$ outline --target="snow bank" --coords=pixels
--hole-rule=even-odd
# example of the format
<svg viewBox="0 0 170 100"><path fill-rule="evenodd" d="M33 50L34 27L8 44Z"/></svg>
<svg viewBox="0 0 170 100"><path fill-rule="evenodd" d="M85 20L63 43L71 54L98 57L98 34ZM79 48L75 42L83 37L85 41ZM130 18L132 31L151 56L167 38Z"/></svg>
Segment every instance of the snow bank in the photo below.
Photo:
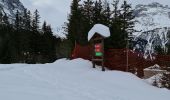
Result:
<svg viewBox="0 0 170 100"><path fill-rule="evenodd" d="M42 64L32 65L21 64L7 65L0 65L0 96L1 100L169 100L170 96L170 91L165 89L161 89L151 86L135 76L129 73L122 72L118 71L109 71L103 72L98 69L93 69L91 62L86 60L80 59L71 60L61 59L52 64L48 64L40 65Z"/></svg>
<svg viewBox="0 0 170 100"><path fill-rule="evenodd" d="M92 29L89 31L88 36L88 41L90 41L90 40L95 34L96 33L97 33L104 37L109 37L110 35L110 29L106 26L101 24L97 24L95 25L94 25Z"/></svg>
<svg viewBox="0 0 170 100"><path fill-rule="evenodd" d="M151 70L156 71L159 70L157 71L161 70L161 68L158 64L154 64L156 65L143 69L146 70Z"/></svg>
<svg viewBox="0 0 170 100"><path fill-rule="evenodd" d="M147 79L144 80L148 83L148 84L153 85L156 80L156 82L159 88L161 88L162 87L161 80L163 76L162 74L157 74Z"/></svg>
<svg viewBox="0 0 170 100"><path fill-rule="evenodd" d="M159 65L155 64L155 65L144 69L144 78L147 78L145 79L150 78L158 74L162 74L166 72L166 70L161 69L161 67Z"/></svg>

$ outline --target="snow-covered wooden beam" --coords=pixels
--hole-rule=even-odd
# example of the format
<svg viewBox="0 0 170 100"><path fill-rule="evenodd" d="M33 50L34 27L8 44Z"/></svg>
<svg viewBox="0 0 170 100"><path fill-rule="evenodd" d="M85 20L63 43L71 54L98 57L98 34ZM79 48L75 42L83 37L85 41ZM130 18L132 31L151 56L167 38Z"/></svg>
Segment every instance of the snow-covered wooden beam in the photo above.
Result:
<svg viewBox="0 0 170 100"><path fill-rule="evenodd" d="M110 35L110 31L109 27L106 26L101 24L95 24L89 32L88 35L88 40L89 42L96 33L100 35L105 38L110 37L111 33Z"/></svg>

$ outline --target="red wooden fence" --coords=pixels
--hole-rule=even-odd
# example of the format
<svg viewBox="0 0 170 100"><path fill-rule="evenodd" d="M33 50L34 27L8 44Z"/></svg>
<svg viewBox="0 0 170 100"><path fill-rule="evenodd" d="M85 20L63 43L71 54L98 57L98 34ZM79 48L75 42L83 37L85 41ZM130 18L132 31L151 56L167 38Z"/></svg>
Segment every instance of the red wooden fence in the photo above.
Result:
<svg viewBox="0 0 170 100"><path fill-rule="evenodd" d="M143 69L153 65L156 64L160 64L158 65L164 66L168 64L170 64L170 55L157 55L155 60L153 61L148 60L144 59L142 54L137 52L134 52L130 50L129 51L128 55L129 61L128 60L129 65L129 69L138 69L138 74L139 76L143 76ZM103 65L109 69L113 70L117 70L126 71L127 65L127 50L125 49L108 49L110 50L105 50L105 64ZM72 55L72 58L81 58L89 60L91 60L92 48L90 45L84 46L76 45Z"/></svg>

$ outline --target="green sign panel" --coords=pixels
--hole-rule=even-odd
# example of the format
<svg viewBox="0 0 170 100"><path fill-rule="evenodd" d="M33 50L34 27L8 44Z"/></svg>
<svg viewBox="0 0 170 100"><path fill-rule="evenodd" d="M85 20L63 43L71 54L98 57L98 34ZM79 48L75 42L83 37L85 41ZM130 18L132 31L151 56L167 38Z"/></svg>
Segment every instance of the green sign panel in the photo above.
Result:
<svg viewBox="0 0 170 100"><path fill-rule="evenodd" d="M100 52L95 52L95 56L101 57L103 54Z"/></svg>

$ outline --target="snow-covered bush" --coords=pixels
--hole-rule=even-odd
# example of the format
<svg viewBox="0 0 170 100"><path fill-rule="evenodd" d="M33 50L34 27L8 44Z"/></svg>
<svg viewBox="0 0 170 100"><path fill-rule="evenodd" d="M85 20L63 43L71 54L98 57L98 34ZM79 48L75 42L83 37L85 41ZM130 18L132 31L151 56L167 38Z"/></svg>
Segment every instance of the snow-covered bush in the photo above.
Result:
<svg viewBox="0 0 170 100"><path fill-rule="evenodd" d="M166 72L168 73L163 73L161 80L161 83L163 88L167 88L170 89L170 73Z"/></svg>
<svg viewBox="0 0 170 100"><path fill-rule="evenodd" d="M146 79L147 82L152 85L160 88L165 88L170 89L170 73L165 72L167 73L158 74L148 79Z"/></svg>
<svg viewBox="0 0 170 100"><path fill-rule="evenodd" d="M146 73L145 71L146 76L144 77L153 76L145 80L148 82L148 83L154 86L161 88L165 88L170 89L170 73L167 67L166 68L162 68L158 65L153 65L155 66L152 66L148 68L145 69Z"/></svg>

